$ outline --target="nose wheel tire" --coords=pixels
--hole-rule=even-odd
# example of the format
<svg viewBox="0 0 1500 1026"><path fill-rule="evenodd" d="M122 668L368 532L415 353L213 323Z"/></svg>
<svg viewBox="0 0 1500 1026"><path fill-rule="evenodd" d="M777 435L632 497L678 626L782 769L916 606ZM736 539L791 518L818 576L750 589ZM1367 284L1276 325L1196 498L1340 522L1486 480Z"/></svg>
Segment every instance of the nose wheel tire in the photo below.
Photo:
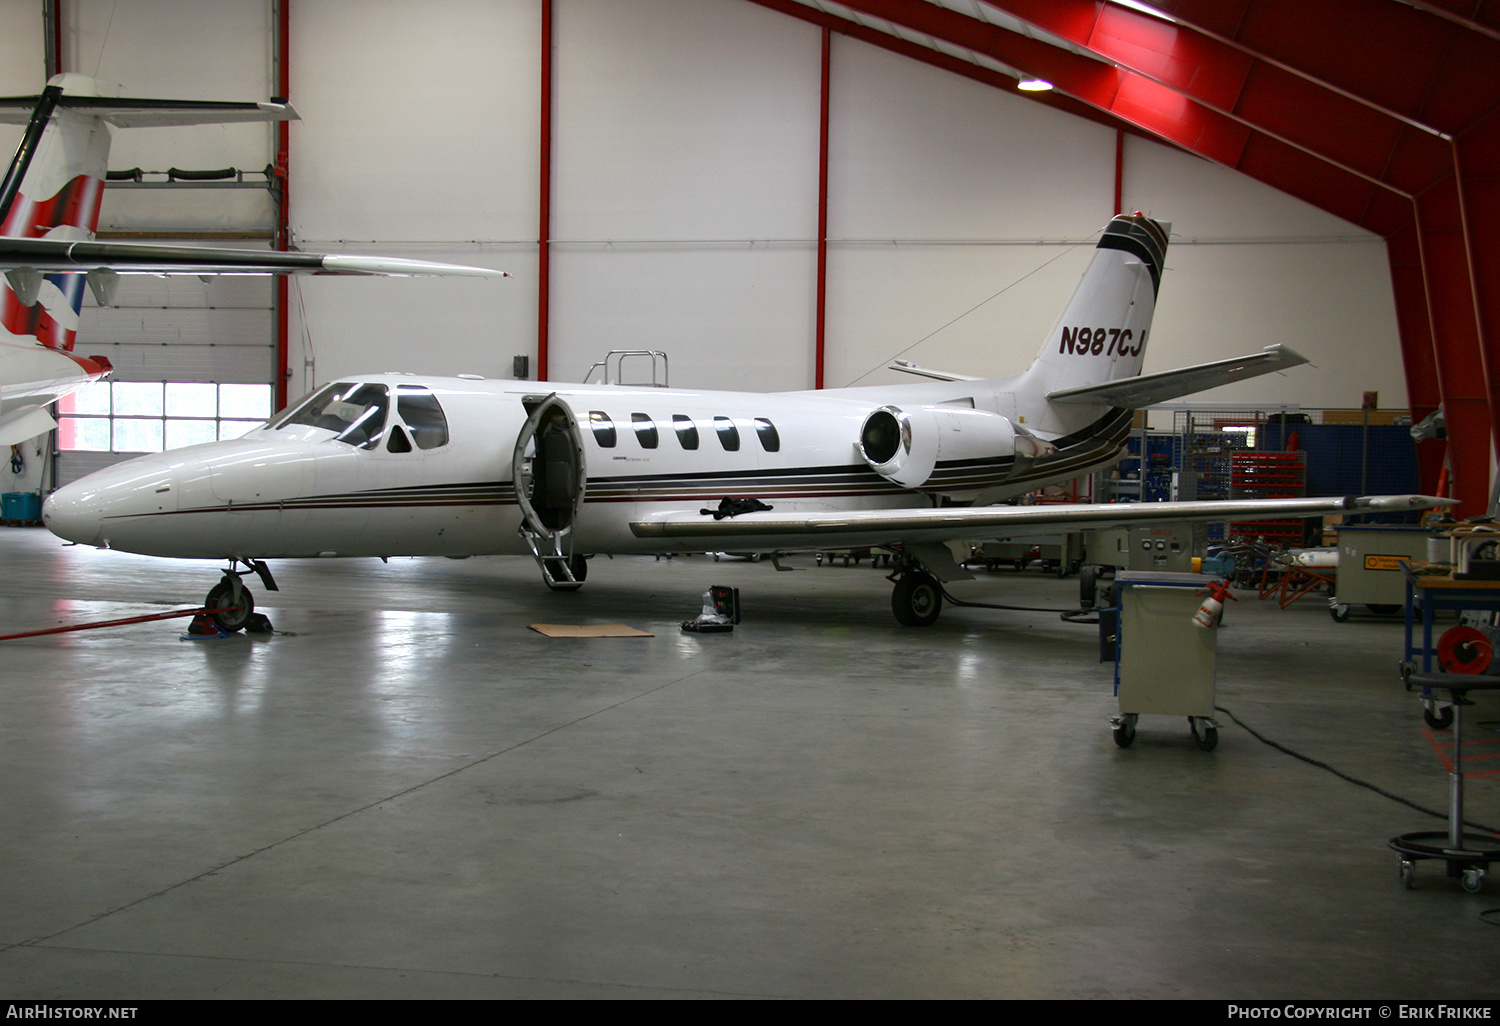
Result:
<svg viewBox="0 0 1500 1026"><path fill-rule="evenodd" d="M235 595L234 582L225 577L207 593L204 605L212 619L227 633L234 633L244 628L254 614L254 602L250 590L240 585L238 599Z"/></svg>
<svg viewBox="0 0 1500 1026"><path fill-rule="evenodd" d="M924 572L907 572L896 581L892 596L892 609L897 621L906 626L928 626L937 620L942 606L942 591L937 579Z"/></svg>

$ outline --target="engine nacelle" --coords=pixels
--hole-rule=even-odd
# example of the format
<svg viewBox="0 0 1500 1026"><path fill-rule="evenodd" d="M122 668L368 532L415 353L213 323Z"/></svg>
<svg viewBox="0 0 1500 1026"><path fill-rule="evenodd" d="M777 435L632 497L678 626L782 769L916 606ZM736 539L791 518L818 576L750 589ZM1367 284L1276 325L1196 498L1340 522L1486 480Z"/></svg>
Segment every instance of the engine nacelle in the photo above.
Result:
<svg viewBox="0 0 1500 1026"><path fill-rule="evenodd" d="M906 488L919 489L929 481L938 462L1017 457L1018 464L1055 453L1057 449L1001 414L961 407L925 406L906 409L886 405L869 414L862 425L857 448L870 467L887 479Z"/></svg>

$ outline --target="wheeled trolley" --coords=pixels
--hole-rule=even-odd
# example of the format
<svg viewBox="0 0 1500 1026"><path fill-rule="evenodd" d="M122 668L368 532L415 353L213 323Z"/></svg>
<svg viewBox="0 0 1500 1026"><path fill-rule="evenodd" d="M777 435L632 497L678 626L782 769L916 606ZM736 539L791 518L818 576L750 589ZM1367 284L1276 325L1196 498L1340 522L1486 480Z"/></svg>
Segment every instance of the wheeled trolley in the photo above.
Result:
<svg viewBox="0 0 1500 1026"><path fill-rule="evenodd" d="M1185 715L1198 747L1208 752L1217 746L1218 725L1213 718L1215 699L1216 628L1204 629L1194 626L1191 620L1202 600L1198 592L1215 582L1210 575L1145 571L1120 571L1116 576L1115 691L1121 712L1111 720L1115 743L1123 748L1132 745L1141 714Z"/></svg>

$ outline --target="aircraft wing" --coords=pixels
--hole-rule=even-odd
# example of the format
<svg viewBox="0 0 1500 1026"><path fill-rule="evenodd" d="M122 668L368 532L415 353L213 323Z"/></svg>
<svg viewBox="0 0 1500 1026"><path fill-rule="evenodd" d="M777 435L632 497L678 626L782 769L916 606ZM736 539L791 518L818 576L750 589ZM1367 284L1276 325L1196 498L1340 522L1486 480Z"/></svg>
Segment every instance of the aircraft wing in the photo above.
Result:
<svg viewBox="0 0 1500 1026"><path fill-rule="evenodd" d="M56 105L96 116L117 127L156 127L186 125L301 120L291 104L284 102L194 101L76 95L63 93L58 96ZM42 97L38 95L0 97L0 124L27 124Z"/></svg>
<svg viewBox="0 0 1500 1026"><path fill-rule="evenodd" d="M81 273L104 268L121 273L263 274L304 273L359 275L461 275L505 277L507 272L486 268L397 258L259 250L52 239L0 238L0 270L30 269L42 273L72 272Z"/></svg>
<svg viewBox="0 0 1500 1026"><path fill-rule="evenodd" d="M1419 495L1101 504L923 508L816 513L774 512L747 513L719 520L690 510L655 515L629 525L636 537L701 542L706 549L758 547L777 549L870 546L1031 535L1135 525L1150 522L1213 522L1289 518L1348 513L1403 512L1452 504L1455 500Z"/></svg>
<svg viewBox="0 0 1500 1026"><path fill-rule="evenodd" d="M1137 409L1189 395L1215 387L1278 371L1309 362L1305 357L1281 345L1265 347L1262 353L1216 361L1185 368L1048 393L1046 398L1054 403L1099 404L1124 409Z"/></svg>

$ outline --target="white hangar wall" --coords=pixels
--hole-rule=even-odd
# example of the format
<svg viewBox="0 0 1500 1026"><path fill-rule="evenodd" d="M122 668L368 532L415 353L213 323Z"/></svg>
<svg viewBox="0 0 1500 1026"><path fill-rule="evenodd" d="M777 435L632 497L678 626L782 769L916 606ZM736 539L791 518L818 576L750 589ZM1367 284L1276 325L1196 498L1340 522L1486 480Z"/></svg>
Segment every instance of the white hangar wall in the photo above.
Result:
<svg viewBox="0 0 1500 1026"><path fill-rule="evenodd" d="M555 0L551 377L571 380L610 348L666 348L677 386L766 389L812 386L820 31L800 21L739 0ZM504 267L515 276L504 281L301 278L293 287L292 391L362 368L509 376L512 355L536 356L540 0L455 0L442 4L305 0L291 5L291 95L304 120L292 127L291 219L298 244L309 249L369 251ZM971 373L1008 373L1029 361L1088 259L1093 236L1113 212L1114 131L836 34L832 54L827 384L904 379L882 368L892 356ZM1287 196L1177 150L1129 137L1125 148L1124 205L1173 222L1175 234L1146 370L1160 370L1286 343L1310 356L1317 366L1216 391L1207 400L1347 407L1374 389L1389 407L1405 397L1385 248L1377 238ZM112 2L80 0L65 6L71 26L64 63L148 94L244 99L271 94L272 5L266 0ZM119 133L112 166L261 166L275 151L267 129L239 127ZM107 199L105 216L130 225L213 228L257 221L262 213L195 198L187 209L135 194ZM40 85L40 16L27 4L8 7L0 49L11 92Z"/></svg>
<svg viewBox="0 0 1500 1026"><path fill-rule="evenodd" d="M813 373L819 34L815 27L738 0L556 0L551 339L552 378L574 381L610 348L665 348L677 386L757 389L810 388ZM516 276L503 283L306 281L301 286L321 378L370 366L508 375L512 354L535 355L540 4L534 2L371 6L330 1L293 7L293 94L306 121L294 129L294 222L308 248L372 243L384 251L501 265ZM1008 373L1028 363L1089 258L1092 241L1113 210L1115 132L838 35L832 50L827 384L904 379L882 368L893 355L969 373ZM1146 369L1157 370L1290 344L1317 366L1205 394L1205 401L1357 405L1366 389L1399 406L1405 396L1385 249L1378 238L1280 193L1187 154L1133 137L1126 140L1124 204L1173 221L1176 234Z"/></svg>

